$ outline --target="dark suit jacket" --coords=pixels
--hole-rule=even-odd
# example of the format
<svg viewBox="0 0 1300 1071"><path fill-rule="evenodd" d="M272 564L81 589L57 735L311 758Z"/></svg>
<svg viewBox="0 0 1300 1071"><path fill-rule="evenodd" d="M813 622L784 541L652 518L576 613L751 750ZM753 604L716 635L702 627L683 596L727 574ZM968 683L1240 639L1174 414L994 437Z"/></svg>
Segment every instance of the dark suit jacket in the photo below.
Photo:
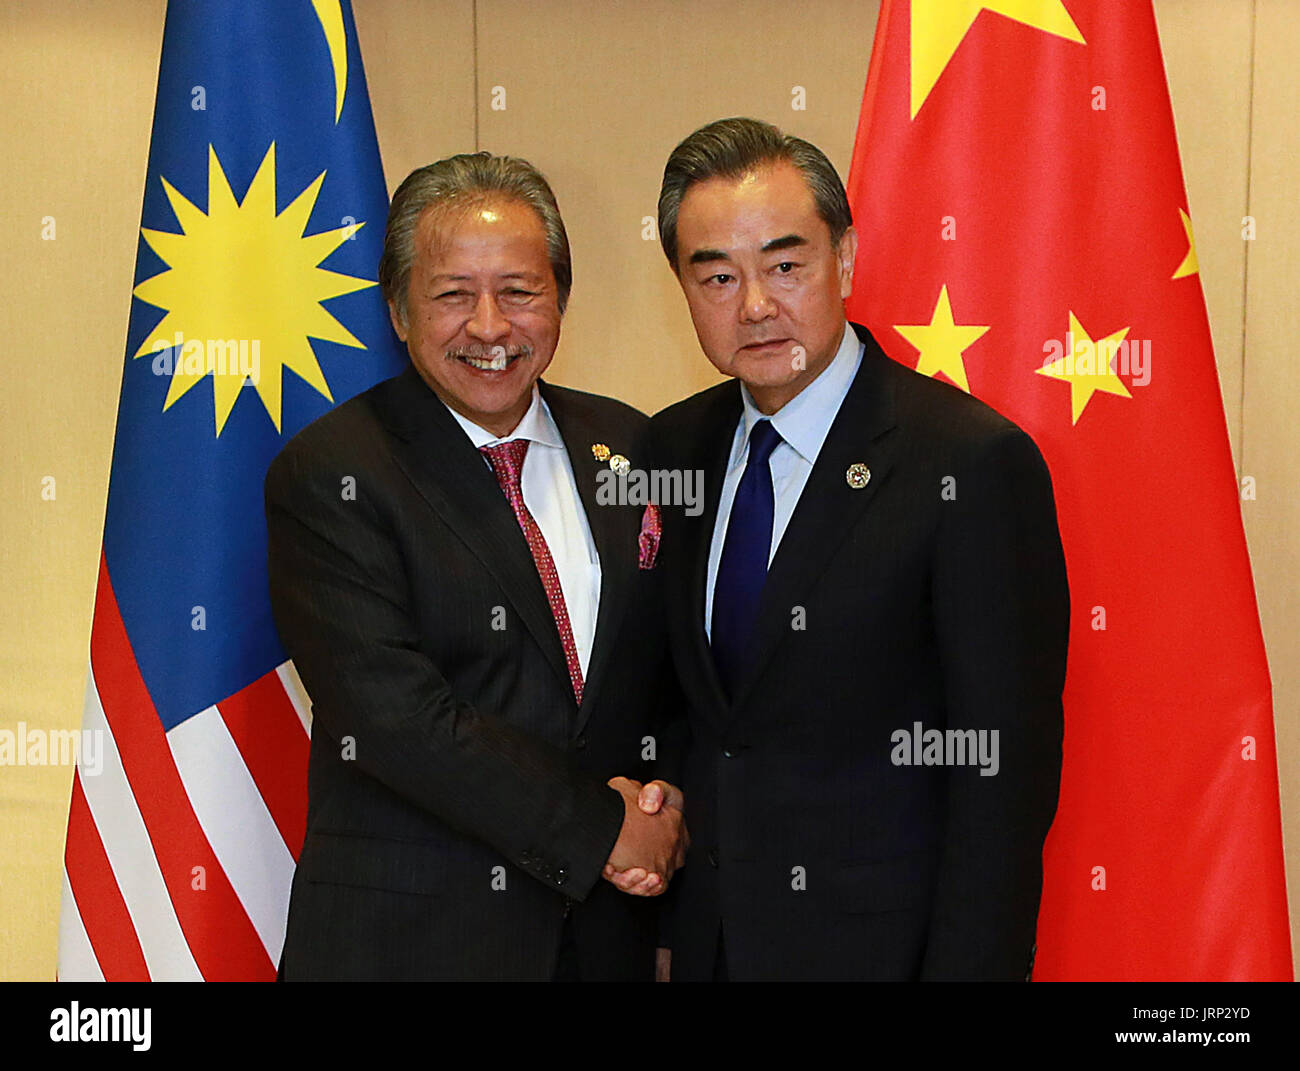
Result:
<svg viewBox="0 0 1300 1071"><path fill-rule="evenodd" d="M721 920L732 979L1024 979L1031 962L1041 883L1041 851L1058 796L1068 619L1066 576L1048 470L1030 437L978 400L889 360L864 328L854 327L867 349L771 564L756 622L750 671L730 702L719 685L703 625L707 561L729 449L743 406L734 379L674 405L652 419L655 465L705 472L705 507L700 517L664 510L666 601L672 651L689 712L690 744L667 776L681 779L692 841L687 864L671 888L674 980L709 979ZM1000 770L982 777L977 766L896 765L894 732L929 729L998 730ZM859 461L871 470L866 487L851 488L845 472Z"/></svg>
<svg viewBox="0 0 1300 1071"><path fill-rule="evenodd" d="M282 966L284 979L546 980L554 969L563 920L571 913L581 973L586 980L652 978L655 901L625 896L598 876L623 823L622 798L604 782L617 774L645 780L653 774L641 759L643 737L654 734L663 645L657 572L637 567L641 507L597 504L595 442L642 463L647 418L620 402L544 384L540 387L565 441L601 562L601 593L595 641L580 709L572 692L557 628L523 533L493 474L443 404L411 369L337 407L295 436L273 463L265 480L271 598L277 627L313 702L307 833L292 888Z"/></svg>

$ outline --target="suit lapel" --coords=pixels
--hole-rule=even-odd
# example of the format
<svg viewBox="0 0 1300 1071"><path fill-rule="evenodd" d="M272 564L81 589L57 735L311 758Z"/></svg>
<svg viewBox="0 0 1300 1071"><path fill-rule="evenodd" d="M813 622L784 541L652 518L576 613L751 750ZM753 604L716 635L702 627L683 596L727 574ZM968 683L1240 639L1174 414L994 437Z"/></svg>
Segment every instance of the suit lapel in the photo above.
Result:
<svg viewBox="0 0 1300 1071"><path fill-rule="evenodd" d="M575 732L580 732L587 724L607 672L622 618L628 607L630 589L638 564L637 556L641 511L635 507L599 503L597 475L608 467L594 458L591 446L604 442L616 454L620 445L609 428L598 427L586 406L574 404L572 393L539 380L539 387L564 441L585 515L600 559L601 577L598 615ZM630 458L634 466L645 462L643 458Z"/></svg>
<svg viewBox="0 0 1300 1071"><path fill-rule="evenodd" d="M523 532L491 470L444 405L410 365L383 398L381 418L403 444L395 453L396 461L426 501L499 583L524 625L537 642L566 691L572 692L566 661L549 603Z"/></svg>
<svg viewBox="0 0 1300 1071"><path fill-rule="evenodd" d="M682 682L688 693L694 695L704 711L721 727L726 722L729 703L716 668L705 626L705 601L707 597L708 562L721 494L736 428L743 409L738 382L733 381L730 390L719 392L718 401L702 422L707 430L690 453L687 467L704 471L704 508L698 517L682 517L682 536L686 558L685 625L689 663L683 668L690 678Z"/></svg>
<svg viewBox="0 0 1300 1071"><path fill-rule="evenodd" d="M738 685L732 706L733 716L741 707L763 668L771 662L781 641L790 633L792 608L802 602L805 593L820 576L844 539L870 504L892 467L895 440L887 434L895 425L893 389L881 362L889 360L866 331L853 326L866 345L861 365L824 442L772 562L761 597L753 641L754 655ZM848 469L855 464L866 465L871 475L865 487L852 487L847 478Z"/></svg>

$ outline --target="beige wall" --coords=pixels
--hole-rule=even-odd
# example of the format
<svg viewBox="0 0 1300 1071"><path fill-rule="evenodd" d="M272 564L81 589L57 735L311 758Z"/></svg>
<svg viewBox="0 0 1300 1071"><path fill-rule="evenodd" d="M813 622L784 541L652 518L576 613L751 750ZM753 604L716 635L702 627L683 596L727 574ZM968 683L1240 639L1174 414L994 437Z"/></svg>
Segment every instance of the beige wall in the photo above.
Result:
<svg viewBox="0 0 1300 1071"><path fill-rule="evenodd" d="M575 290L551 379L624 398L650 412L713 381L656 242L642 238L643 217L653 215L663 160L673 143L703 121L730 113L762 116L821 145L843 173L847 171L877 8L870 0L816 0L793 11L787 0L547 0L353 0L390 189L409 169L452 152L480 147L529 157L551 177L566 218L575 255ZM164 8L162 0L11 0L0 7L1 199L8 239L1 250L9 350L0 359L0 555L0 726L78 727ZM1300 574L1300 508L1289 466L1300 451L1300 424L1289 412L1300 383L1287 343L1300 329L1289 250L1300 246L1294 199L1300 76L1300 6L1290 0L1157 0L1157 10L1238 473L1256 476L1259 500L1243 504L1274 681L1293 919L1300 919ZM4 767L0 769L0 979L52 978L70 769ZM1242 242L1241 220L1248 213L1257 219L1258 239ZM40 241L41 218L56 218L57 241ZM806 89L807 111L790 109L795 84ZM506 88L505 111L488 107L494 86ZM55 501L40 497L45 475L57 479Z"/></svg>

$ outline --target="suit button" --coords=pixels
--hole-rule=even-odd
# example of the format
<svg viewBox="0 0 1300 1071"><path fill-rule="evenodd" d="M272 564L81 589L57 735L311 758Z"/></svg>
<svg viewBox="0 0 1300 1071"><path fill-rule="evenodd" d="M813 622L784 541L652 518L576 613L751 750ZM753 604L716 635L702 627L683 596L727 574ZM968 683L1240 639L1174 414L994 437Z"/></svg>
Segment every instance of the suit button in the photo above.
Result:
<svg viewBox="0 0 1300 1071"><path fill-rule="evenodd" d="M557 885L564 885L567 879L567 869L564 867L559 867L555 875L554 879Z"/></svg>
<svg viewBox="0 0 1300 1071"><path fill-rule="evenodd" d="M717 850L718 849L710 847L707 852L707 858L710 865L714 868L719 868L719 858Z"/></svg>
<svg viewBox="0 0 1300 1071"><path fill-rule="evenodd" d="M729 759L736 757L736 751L731 748L724 748L722 752L723 756Z"/></svg>
<svg viewBox="0 0 1300 1071"><path fill-rule="evenodd" d="M576 748L581 751L587 747L587 741L585 736L579 736L576 741Z"/></svg>

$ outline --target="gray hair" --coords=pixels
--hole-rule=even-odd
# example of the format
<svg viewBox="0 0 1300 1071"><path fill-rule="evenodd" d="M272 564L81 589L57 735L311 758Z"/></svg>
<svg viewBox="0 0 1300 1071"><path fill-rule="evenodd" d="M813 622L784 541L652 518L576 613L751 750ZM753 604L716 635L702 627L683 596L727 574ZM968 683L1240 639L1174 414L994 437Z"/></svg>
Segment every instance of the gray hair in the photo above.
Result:
<svg viewBox="0 0 1300 1071"><path fill-rule="evenodd" d="M378 266L378 281L385 300L392 302L404 322L407 314L407 293L414 256L414 235L419 218L429 206L469 208L495 198L515 199L535 210L544 227L548 256L557 286L558 308L563 315L572 283L571 257L566 231L553 193L542 173L526 160L509 156L495 156L485 151L451 156L413 171L399 186L390 205L382 255Z"/></svg>
<svg viewBox="0 0 1300 1071"><path fill-rule="evenodd" d="M844 187L833 166L821 150L805 140L783 133L771 124L751 118L737 117L717 120L695 131L677 145L670 155L665 168L658 204L658 222L661 244L674 273L678 273L677 252L677 219L682 200L691 185L718 177L737 179L761 166L783 162L790 163L801 171L813 196L818 215L827 224L833 245L837 245L853 221Z"/></svg>

